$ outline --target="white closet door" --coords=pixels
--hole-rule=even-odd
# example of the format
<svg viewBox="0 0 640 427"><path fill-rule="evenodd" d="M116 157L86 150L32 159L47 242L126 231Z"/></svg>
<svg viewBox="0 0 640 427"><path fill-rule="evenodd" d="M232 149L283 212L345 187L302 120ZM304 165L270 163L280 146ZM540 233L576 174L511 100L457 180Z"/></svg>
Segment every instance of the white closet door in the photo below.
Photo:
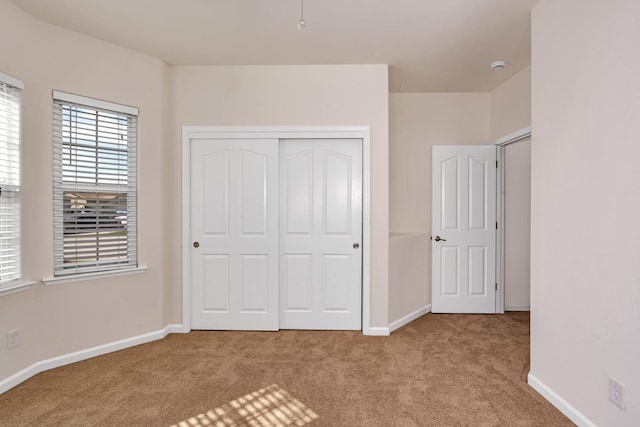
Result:
<svg viewBox="0 0 640 427"><path fill-rule="evenodd" d="M280 148L280 329L320 329L361 330L362 221L362 140L281 140Z"/></svg>
<svg viewBox="0 0 640 427"><path fill-rule="evenodd" d="M192 140L191 145L191 281L191 324L193 329L224 330L278 330L278 140L235 140Z"/></svg>

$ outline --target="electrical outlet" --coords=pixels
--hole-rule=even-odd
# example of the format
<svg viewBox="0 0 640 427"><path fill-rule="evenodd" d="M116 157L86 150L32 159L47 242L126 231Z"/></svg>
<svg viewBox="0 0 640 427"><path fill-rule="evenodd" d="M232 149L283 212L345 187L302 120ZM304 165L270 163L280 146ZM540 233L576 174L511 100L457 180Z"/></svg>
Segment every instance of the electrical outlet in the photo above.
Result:
<svg viewBox="0 0 640 427"><path fill-rule="evenodd" d="M20 343L20 329L18 328L7 332L7 349L11 349L17 347Z"/></svg>
<svg viewBox="0 0 640 427"><path fill-rule="evenodd" d="M609 378L609 400L619 407L624 410L624 406L625 390L624 385L623 385L611 378Z"/></svg>

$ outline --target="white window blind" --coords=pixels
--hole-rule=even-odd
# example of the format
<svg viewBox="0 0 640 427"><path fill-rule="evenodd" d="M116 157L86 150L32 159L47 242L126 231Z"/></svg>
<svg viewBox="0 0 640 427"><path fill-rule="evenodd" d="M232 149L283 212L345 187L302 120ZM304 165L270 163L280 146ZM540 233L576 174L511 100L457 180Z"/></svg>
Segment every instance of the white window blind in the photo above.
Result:
<svg viewBox="0 0 640 427"><path fill-rule="evenodd" d="M54 91L54 210L55 276L71 274L126 269L137 266L137 195L136 164L137 109Z"/></svg>
<svg viewBox="0 0 640 427"><path fill-rule="evenodd" d="M14 85L5 82L4 75L0 75L0 287L4 284L20 279L21 274L20 268L20 161L20 89ZM17 82L22 85L13 78L11 82Z"/></svg>

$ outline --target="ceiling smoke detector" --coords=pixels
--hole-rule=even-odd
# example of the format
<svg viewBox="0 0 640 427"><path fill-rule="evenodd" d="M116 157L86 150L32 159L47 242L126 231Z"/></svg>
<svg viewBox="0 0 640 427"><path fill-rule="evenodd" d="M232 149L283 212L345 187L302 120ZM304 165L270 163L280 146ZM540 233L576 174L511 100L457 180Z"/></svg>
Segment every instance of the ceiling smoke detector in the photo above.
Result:
<svg viewBox="0 0 640 427"><path fill-rule="evenodd" d="M499 61L495 61L490 64L490 69L493 71L498 72L504 70L506 66L506 61L502 60L497 60Z"/></svg>

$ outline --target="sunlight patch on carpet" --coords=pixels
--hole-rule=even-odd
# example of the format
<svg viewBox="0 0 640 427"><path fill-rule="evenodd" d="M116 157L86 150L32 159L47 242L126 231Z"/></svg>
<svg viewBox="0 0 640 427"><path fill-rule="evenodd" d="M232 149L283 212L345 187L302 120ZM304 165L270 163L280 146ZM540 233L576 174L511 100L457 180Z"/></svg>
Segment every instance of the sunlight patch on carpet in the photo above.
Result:
<svg viewBox="0 0 640 427"><path fill-rule="evenodd" d="M197 415L173 425L170 427L234 427L238 426L267 427L305 426L320 417L310 409L276 384L273 384L265 388L255 391L202 414Z"/></svg>

